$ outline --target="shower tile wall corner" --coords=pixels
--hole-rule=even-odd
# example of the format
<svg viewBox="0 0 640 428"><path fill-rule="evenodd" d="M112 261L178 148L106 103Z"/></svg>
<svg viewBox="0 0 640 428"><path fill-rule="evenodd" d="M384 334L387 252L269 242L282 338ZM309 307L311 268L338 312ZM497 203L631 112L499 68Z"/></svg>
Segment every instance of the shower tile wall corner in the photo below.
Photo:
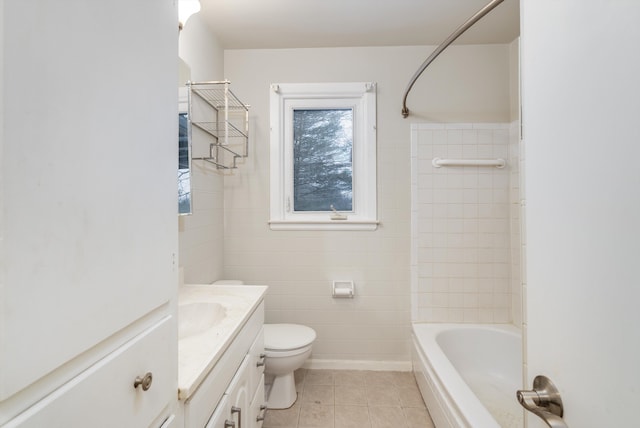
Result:
<svg viewBox="0 0 640 428"><path fill-rule="evenodd" d="M411 140L412 194L411 292L412 296L412 318L413 322L521 323L520 292L520 203L519 188L518 125L498 123L428 124L412 124ZM504 158L508 165L501 169L489 167L434 167L431 160L436 157L443 158L471 159Z"/></svg>

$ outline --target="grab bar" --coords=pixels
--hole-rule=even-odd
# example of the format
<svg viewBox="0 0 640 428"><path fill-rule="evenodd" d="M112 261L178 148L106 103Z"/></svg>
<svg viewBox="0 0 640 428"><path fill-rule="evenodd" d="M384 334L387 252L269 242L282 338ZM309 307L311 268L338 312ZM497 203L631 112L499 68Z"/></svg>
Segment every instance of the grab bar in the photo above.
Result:
<svg viewBox="0 0 640 428"><path fill-rule="evenodd" d="M402 104L403 104L402 113L403 118L407 118L409 115L409 110L406 105L407 97L413 86L422 73L439 54L443 51L454 41L469 28L493 9L505 0L493 0L477 12L440 44L423 63L413 76L405 91Z"/></svg>
<svg viewBox="0 0 640 428"><path fill-rule="evenodd" d="M506 161L502 158L494 159L441 159L436 157L432 161L433 167L439 168L445 166L478 166L491 167L502 168L506 165Z"/></svg>

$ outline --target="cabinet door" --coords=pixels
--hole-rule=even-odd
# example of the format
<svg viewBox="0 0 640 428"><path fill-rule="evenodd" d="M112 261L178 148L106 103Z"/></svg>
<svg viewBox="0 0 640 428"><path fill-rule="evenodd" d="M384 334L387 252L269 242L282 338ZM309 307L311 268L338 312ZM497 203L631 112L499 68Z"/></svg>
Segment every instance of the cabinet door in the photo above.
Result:
<svg viewBox="0 0 640 428"><path fill-rule="evenodd" d="M230 414L229 397L225 394L220 401L213 414L207 423L205 428L237 428L234 423L230 418Z"/></svg>
<svg viewBox="0 0 640 428"><path fill-rule="evenodd" d="M251 413L250 404L250 397L248 388L249 384L249 372L248 370L250 358L246 356L241 365L237 371L223 397L216 408L213 414L207 423L205 428L248 428L253 427L249 418Z"/></svg>
<svg viewBox="0 0 640 428"><path fill-rule="evenodd" d="M252 396L249 390L249 366L250 358L247 356L238 370L227 390L227 394L229 398L230 412L230 419L234 422L236 427L248 428L252 426L249 419L250 413L250 404Z"/></svg>

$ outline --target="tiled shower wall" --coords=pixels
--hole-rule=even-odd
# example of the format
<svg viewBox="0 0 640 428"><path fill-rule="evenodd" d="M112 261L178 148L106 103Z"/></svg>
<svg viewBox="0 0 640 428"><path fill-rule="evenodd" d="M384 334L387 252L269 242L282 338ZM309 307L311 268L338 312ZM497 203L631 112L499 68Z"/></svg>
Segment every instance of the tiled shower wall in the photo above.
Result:
<svg viewBox="0 0 640 428"><path fill-rule="evenodd" d="M414 124L411 131L412 161L412 254L411 258L412 286L412 320L418 322L521 323L520 292L520 215L518 144L518 124ZM503 158L508 162L504 168L486 167L434 167L432 161L435 157L454 159L486 159Z"/></svg>

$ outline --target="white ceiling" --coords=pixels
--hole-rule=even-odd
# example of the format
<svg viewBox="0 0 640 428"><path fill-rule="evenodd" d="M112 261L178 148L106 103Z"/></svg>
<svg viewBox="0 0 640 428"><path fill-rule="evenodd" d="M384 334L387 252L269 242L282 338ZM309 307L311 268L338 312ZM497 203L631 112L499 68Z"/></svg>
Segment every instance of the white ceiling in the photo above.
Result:
<svg viewBox="0 0 640 428"><path fill-rule="evenodd" d="M490 0L200 0L202 7L200 14L219 40L223 47L228 49L372 46L437 45ZM519 34L519 0L505 0L458 39L456 43L473 44L507 43L513 41Z"/></svg>

